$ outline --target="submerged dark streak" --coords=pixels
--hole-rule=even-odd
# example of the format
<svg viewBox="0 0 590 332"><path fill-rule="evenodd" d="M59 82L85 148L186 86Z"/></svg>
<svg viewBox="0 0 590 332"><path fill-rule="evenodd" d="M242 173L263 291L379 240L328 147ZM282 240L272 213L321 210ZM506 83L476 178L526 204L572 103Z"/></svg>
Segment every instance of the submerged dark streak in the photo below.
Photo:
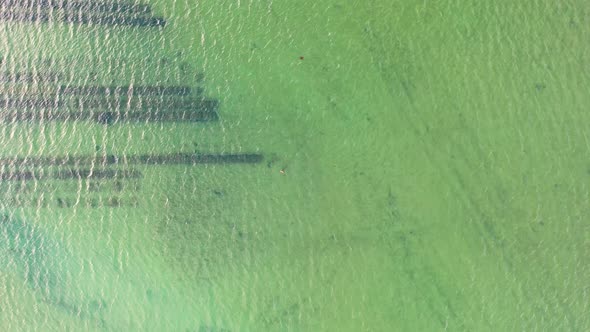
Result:
<svg viewBox="0 0 590 332"><path fill-rule="evenodd" d="M132 109L136 108L145 109L163 110L170 109L175 109L213 111L217 110L219 103L216 99L172 99L132 98L130 99L116 98L102 100L98 99L77 99L65 101L63 106L70 107L74 107L78 109L94 109L98 108L117 109ZM4 106L0 99L0 109Z"/></svg>
<svg viewBox="0 0 590 332"><path fill-rule="evenodd" d="M118 156L114 155L96 156L67 156L27 157L23 158L17 157L0 158L0 166L29 167L58 166L101 165L131 165L135 164L148 165L186 165L209 164L254 164L262 162L263 158L262 154L251 153L239 154L204 154L174 153L176 154L144 155L124 155Z"/></svg>
<svg viewBox="0 0 590 332"><path fill-rule="evenodd" d="M218 116L217 112L208 110L186 111L138 112L140 111L127 111L115 112L111 111L99 112L80 112L58 111L49 111L40 110L36 111L10 111L0 112L0 122L33 122L56 121L92 121L108 125L120 122L201 122L218 120Z"/></svg>
<svg viewBox="0 0 590 332"><path fill-rule="evenodd" d="M47 13L27 12L2 12L0 15L0 21L33 22L31 23L39 22L44 23L48 22L61 21L66 23L81 24L92 24L112 26L126 26L149 27L164 27L166 24L166 20L161 17L142 17L114 15L103 15L99 16L95 15L90 15L77 12L71 12L60 16Z"/></svg>
<svg viewBox="0 0 590 332"><path fill-rule="evenodd" d="M24 92L18 96L13 95L14 91L11 93L0 93L0 110L7 109L17 109L36 108L53 109L66 107L79 109L86 108L156 108L213 110L217 109L219 102L215 99L211 99L202 97L202 90L198 89L198 94L191 96L177 96L155 95L114 94L96 95L66 95L55 92L47 91L39 91L36 93Z"/></svg>
<svg viewBox="0 0 590 332"><path fill-rule="evenodd" d="M191 87L187 86L61 86L58 92L62 94L79 95L87 95L96 94L100 95L117 94L142 95L152 95L156 94L161 95L179 95L183 96L191 94Z"/></svg>
<svg viewBox="0 0 590 332"><path fill-rule="evenodd" d="M62 79L63 79L63 75L59 73L51 72L4 72L0 74L0 83L35 83L50 82L55 83Z"/></svg>
<svg viewBox="0 0 590 332"><path fill-rule="evenodd" d="M123 3L111 2L84 2L61 0L56 0L52 1L48 0L1 0L0 5L7 7L14 7L32 9L40 8L47 9L54 9L58 10L62 9L92 11L113 12L125 12L141 14L149 14L151 11L151 6L146 4Z"/></svg>
<svg viewBox="0 0 590 332"><path fill-rule="evenodd" d="M0 181L25 181L58 180L81 179L92 180L119 179L133 179L142 178L142 173L136 170L121 170L109 169L103 170L81 169L68 169L64 170L59 170L51 172L39 171L10 171L0 172Z"/></svg>

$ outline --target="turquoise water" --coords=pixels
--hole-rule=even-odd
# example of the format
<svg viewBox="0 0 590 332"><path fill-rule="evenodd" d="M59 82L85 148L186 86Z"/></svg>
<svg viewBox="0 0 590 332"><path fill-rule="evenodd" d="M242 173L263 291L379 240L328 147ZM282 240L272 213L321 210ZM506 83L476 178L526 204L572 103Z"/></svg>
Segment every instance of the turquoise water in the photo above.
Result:
<svg viewBox="0 0 590 332"><path fill-rule="evenodd" d="M212 331L588 331L589 226L588 97L589 7L583 1L468 4L450 1L433 3L421 1L392 2L168 1L148 1L153 17L165 19L165 26L84 24L80 20L64 24L61 9L53 10L49 21L27 21L27 8L11 9L6 0L1 12L19 12L20 21L4 13L0 28L1 83L0 166L0 326L1 330ZM214 113L200 103L187 109L203 108L196 122L171 111L172 106L194 97L210 100ZM63 92L82 86L116 87L123 92ZM189 87L190 94L158 92L140 87ZM43 94L59 106L22 102ZM13 73L54 73L42 78L15 78ZM20 100L19 106L9 106L7 99Z"/></svg>

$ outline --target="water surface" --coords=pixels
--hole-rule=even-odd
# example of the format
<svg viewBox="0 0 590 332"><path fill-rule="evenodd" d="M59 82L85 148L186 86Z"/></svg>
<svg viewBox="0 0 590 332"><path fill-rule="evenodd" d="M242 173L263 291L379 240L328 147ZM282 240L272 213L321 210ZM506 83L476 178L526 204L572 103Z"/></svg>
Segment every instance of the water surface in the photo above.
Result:
<svg viewBox="0 0 590 332"><path fill-rule="evenodd" d="M2 2L0 32L0 122L0 208L9 239L17 239L23 222L33 241L20 244L22 255L1 245L0 327L6 330L301 331L444 331L588 330L588 227L588 139L583 125L588 122L588 6L582 1L483 4L372 1L358 2L212 1L152 0L133 6L85 7L72 0L65 8L38 9L52 14L31 16L30 7L11 9L11 1Z"/></svg>

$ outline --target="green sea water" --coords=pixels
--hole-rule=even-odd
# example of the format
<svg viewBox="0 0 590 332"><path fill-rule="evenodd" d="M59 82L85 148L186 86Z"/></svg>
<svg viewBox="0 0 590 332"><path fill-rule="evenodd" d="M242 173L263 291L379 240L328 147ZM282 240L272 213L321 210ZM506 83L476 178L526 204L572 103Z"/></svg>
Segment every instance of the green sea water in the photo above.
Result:
<svg viewBox="0 0 590 332"><path fill-rule="evenodd" d="M589 331L590 227L590 140L588 136L590 66L590 6L584 1L483 2L470 4L456 1L354 1L149 0L155 15L166 18L166 27L132 27L1 21L0 30L1 72L59 70L61 86L200 85L207 97L219 100L218 122L97 123L90 121L3 121L0 125L0 159L52 156L162 155L167 153L260 154L265 158L259 163L176 165L131 165L123 160L118 168L141 172L141 179L100 182L82 178L66 180L16 180L8 174L0 179L1 238L18 239L0 246L0 329L7 331L53 330L138 331ZM2 96L31 93L1 82ZM11 175L15 166L3 161L0 171Z"/></svg>

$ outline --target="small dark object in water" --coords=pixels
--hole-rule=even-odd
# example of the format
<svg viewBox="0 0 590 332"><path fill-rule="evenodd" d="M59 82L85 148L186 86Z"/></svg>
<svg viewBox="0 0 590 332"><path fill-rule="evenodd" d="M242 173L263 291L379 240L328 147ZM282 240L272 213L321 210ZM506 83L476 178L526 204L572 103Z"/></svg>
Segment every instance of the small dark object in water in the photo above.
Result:
<svg viewBox="0 0 590 332"><path fill-rule="evenodd" d="M546 85L542 83L536 83L535 86L536 90L539 91L543 91L546 87Z"/></svg>
<svg viewBox="0 0 590 332"><path fill-rule="evenodd" d="M116 113L115 115L114 112L102 112L97 115L96 121L103 124L108 125L113 124L117 119Z"/></svg>

